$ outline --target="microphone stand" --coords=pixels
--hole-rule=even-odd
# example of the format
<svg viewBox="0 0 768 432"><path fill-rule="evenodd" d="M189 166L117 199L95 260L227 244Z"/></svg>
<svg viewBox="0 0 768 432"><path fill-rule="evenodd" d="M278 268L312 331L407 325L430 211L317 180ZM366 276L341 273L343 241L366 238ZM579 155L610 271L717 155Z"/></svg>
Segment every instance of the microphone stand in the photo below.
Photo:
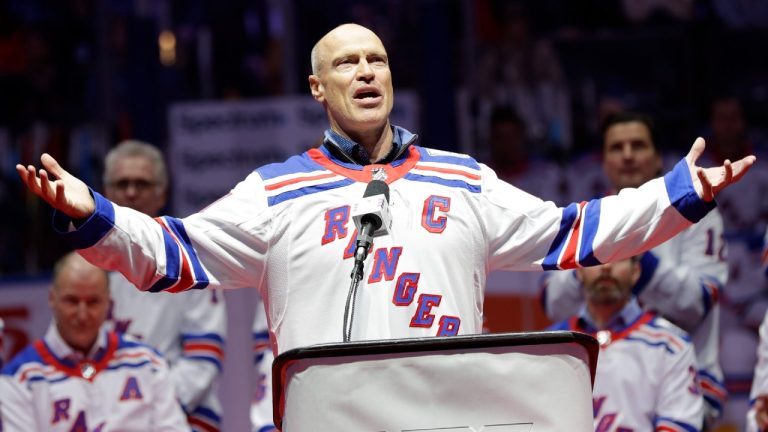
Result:
<svg viewBox="0 0 768 432"><path fill-rule="evenodd" d="M349 342L351 337L352 325L354 318L355 302L357 295L360 280L362 279L362 266L360 266L360 272L357 271L357 262L351 276L352 279L345 305L343 339L344 342Z"/></svg>
<svg viewBox="0 0 768 432"><path fill-rule="evenodd" d="M372 245L374 233L381 228L385 219L388 227L391 223L390 218L386 212L389 199L389 186L382 180L374 179L367 186L362 199L370 198L361 208L360 219L355 219L355 223L359 230L356 245L350 288L346 300L343 324L343 342L351 341L351 336L359 284L363 277L364 265L368 252ZM358 209L357 205L354 206L353 213ZM377 201L376 196L382 196ZM358 216L353 215L353 219Z"/></svg>
<svg viewBox="0 0 768 432"><path fill-rule="evenodd" d="M365 223L361 231L358 235L353 269L350 276L351 282L345 305L343 328L343 341L348 343L351 339L351 334L354 317L355 307L359 284L363 276L364 264L368 251L373 239L371 235L378 227L374 226L374 223Z"/></svg>

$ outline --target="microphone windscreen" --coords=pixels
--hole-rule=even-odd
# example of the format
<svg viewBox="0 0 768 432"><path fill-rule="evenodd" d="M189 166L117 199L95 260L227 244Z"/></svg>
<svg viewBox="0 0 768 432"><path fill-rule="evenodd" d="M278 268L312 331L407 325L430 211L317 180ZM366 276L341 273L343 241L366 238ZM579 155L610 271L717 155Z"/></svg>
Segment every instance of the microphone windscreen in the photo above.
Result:
<svg viewBox="0 0 768 432"><path fill-rule="evenodd" d="M389 203L389 186L384 181L378 180L372 180L367 186L363 196L364 198L372 196L379 195L383 194Z"/></svg>

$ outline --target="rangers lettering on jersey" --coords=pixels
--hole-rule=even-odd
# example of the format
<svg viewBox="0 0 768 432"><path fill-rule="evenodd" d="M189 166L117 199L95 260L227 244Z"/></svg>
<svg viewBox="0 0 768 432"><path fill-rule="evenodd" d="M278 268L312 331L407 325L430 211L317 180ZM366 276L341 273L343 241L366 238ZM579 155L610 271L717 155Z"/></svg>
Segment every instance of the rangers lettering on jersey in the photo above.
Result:
<svg viewBox="0 0 768 432"><path fill-rule="evenodd" d="M392 302L396 306L407 306L411 304L418 288L418 283L420 275L419 273L404 273L399 276Z"/></svg>
<svg viewBox="0 0 768 432"><path fill-rule="evenodd" d="M322 237L321 244L326 244L338 239L345 238L347 234L347 223L349 219L350 206L347 205L342 207L327 210L325 214L326 227L324 236ZM356 234L353 238L357 238Z"/></svg>
<svg viewBox="0 0 768 432"><path fill-rule="evenodd" d="M373 269L369 277L368 282L370 284L380 282L383 276L385 280L390 281L394 279L397 266L403 247L394 247L388 250L388 249L383 248L376 250L372 267Z"/></svg>
<svg viewBox="0 0 768 432"><path fill-rule="evenodd" d="M403 246L375 249L367 283L371 284L394 280L397 273L398 264L403 251ZM446 229L451 200L447 197L432 195L424 199L421 226L428 232L439 235ZM324 212L324 229L320 244L324 246L347 237L349 231L350 215L350 207L346 205L329 209ZM417 293L420 274L405 272L398 275L393 291L392 302L394 306L406 307L412 304ZM421 294L414 313L409 323L410 327L430 328L434 325L435 317L430 311L440 305L442 296L431 294ZM437 336L450 336L458 334L461 320L458 316L440 316ZM353 258L356 246L357 231L355 228L344 250L343 259ZM374 250L373 245L370 250Z"/></svg>
<svg viewBox="0 0 768 432"><path fill-rule="evenodd" d="M413 327L431 327L434 320L434 314L430 313L433 307L439 306L443 296L426 294L420 294L418 301L418 306L416 314L413 317L410 325Z"/></svg>
<svg viewBox="0 0 768 432"><path fill-rule="evenodd" d="M368 279L368 284L374 284L382 281L391 281L395 279L398 263L403 250L401 246L387 248L378 248L373 254L373 261ZM421 220L422 227L430 233L440 234L445 230L451 205L451 198L432 195L424 200L424 209ZM326 210L324 215L325 225L320 243L324 246L336 241L347 237L349 218L349 205ZM403 272L398 276L392 296L392 304L396 306L411 306L418 290L420 273ZM408 326L428 328L433 326L435 319L435 315L431 313L432 309L440 306L442 296L431 294L421 294L414 314ZM453 336L458 334L462 319L457 316L441 316L436 336ZM356 244L357 230L355 230L344 250L343 260L353 257Z"/></svg>

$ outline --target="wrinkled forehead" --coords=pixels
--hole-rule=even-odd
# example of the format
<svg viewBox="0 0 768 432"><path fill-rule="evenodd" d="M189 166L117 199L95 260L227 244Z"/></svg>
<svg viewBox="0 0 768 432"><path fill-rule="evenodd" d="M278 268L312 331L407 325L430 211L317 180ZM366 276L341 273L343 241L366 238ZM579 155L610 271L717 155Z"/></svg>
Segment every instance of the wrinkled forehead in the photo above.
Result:
<svg viewBox="0 0 768 432"><path fill-rule="evenodd" d="M90 283L68 284L61 284L52 286L51 291L56 299L69 301L73 300L78 301L108 301L111 297L107 283L99 281L93 281Z"/></svg>
<svg viewBox="0 0 768 432"><path fill-rule="evenodd" d="M380 39L372 32L366 29L352 27L354 28L343 28L337 29L331 32L322 39L320 46L326 56L331 59L359 53L386 55L386 51Z"/></svg>
<svg viewBox="0 0 768 432"><path fill-rule="evenodd" d="M51 290L61 296L89 297L100 296L110 298L109 287L109 279L107 273L103 270L92 265L84 261L81 262L75 261L81 258L73 258L62 266L55 275L51 286Z"/></svg>

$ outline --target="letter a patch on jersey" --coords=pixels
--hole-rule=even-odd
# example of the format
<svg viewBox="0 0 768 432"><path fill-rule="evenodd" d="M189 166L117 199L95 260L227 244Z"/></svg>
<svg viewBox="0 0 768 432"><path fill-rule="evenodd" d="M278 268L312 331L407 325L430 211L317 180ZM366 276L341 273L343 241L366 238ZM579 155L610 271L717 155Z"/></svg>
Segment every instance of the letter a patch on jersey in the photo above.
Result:
<svg viewBox="0 0 768 432"><path fill-rule="evenodd" d="M143 397L137 381L135 377L131 376L128 377L120 398L121 401L132 400L139 400L143 399Z"/></svg>

